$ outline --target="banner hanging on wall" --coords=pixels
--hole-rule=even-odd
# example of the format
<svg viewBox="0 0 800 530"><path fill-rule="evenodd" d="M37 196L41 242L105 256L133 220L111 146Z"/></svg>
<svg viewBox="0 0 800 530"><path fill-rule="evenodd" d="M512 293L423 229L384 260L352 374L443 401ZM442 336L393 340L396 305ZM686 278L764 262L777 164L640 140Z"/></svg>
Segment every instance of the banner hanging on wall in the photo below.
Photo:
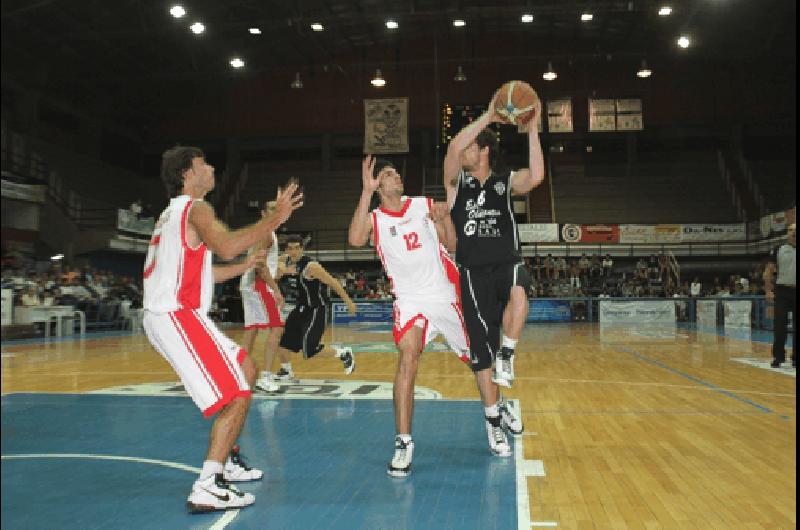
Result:
<svg viewBox="0 0 800 530"><path fill-rule="evenodd" d="M376 154L409 153L408 130L408 98L389 98L387 99L364 99L364 106L365 114L364 153Z"/></svg>
<svg viewBox="0 0 800 530"><path fill-rule="evenodd" d="M523 243L559 242L559 225L554 223L527 223L518 225L520 240Z"/></svg>

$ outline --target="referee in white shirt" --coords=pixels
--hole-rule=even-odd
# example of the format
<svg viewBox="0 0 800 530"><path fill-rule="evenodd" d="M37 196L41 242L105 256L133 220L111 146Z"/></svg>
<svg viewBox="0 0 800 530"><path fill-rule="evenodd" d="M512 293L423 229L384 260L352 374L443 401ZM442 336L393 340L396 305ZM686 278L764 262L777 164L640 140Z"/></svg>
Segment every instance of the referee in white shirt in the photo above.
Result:
<svg viewBox="0 0 800 530"><path fill-rule="evenodd" d="M795 310L796 302L796 224L792 223L788 228L787 242L774 250L770 255L770 260L765 270L764 276L766 296L767 300L774 301L774 330L773 357L772 368L778 368L785 360L785 344L787 336L788 318L788 313L793 312L795 330L792 335L792 365L796 368L796 314ZM777 271L777 279L773 278Z"/></svg>

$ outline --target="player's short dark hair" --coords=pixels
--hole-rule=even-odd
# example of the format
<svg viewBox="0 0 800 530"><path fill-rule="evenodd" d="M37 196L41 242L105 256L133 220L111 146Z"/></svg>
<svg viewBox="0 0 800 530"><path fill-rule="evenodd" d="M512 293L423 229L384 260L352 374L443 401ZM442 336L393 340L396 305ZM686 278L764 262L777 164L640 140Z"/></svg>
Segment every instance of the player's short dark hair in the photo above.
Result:
<svg viewBox="0 0 800 530"><path fill-rule="evenodd" d="M286 242L287 247L289 243L294 243L299 244L300 248L304 247L304 243L303 239L300 235L296 234L292 234L287 237Z"/></svg>
<svg viewBox="0 0 800 530"><path fill-rule="evenodd" d="M373 177L377 177L382 170L388 167L396 170L397 168L394 163L388 160L384 159L379 159L375 161L375 164L373 173Z"/></svg>
<svg viewBox="0 0 800 530"><path fill-rule="evenodd" d="M489 164L491 168L494 168L497 162L499 155L499 143L496 132L490 128L486 127L478 135L475 140L480 149L487 147L489 147Z"/></svg>
<svg viewBox="0 0 800 530"><path fill-rule="evenodd" d="M192 163L193 159L199 157L204 159L205 155L202 150L196 147L184 146L179 145L165 151L162 155L161 174L161 179L165 186L169 198L178 196L183 187L184 182L183 173L192 167Z"/></svg>

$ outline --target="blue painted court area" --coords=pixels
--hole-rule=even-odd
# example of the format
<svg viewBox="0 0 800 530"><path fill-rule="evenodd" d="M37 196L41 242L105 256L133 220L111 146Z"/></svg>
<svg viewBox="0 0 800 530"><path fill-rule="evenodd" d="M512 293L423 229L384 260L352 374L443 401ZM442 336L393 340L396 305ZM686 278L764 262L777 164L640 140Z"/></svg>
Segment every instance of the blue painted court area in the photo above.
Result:
<svg viewBox="0 0 800 530"><path fill-rule="evenodd" d="M250 464L266 471L262 482L242 483L240 488L256 495L256 504L240 511L226 528L313 529L516 529L517 515L514 458L500 459L490 455L479 401L417 401L415 409L415 453L413 474L405 479L391 479L384 471L393 451L394 419L391 400L275 400L257 399L253 404L240 444ZM2 526L15 529L82 529L209 528L225 514L189 515L184 504L196 475L182 466L200 467L204 459L210 422L203 418L188 398L103 395L10 394L2 397ZM9 460L9 455L109 455L161 461L150 462L54 457Z"/></svg>

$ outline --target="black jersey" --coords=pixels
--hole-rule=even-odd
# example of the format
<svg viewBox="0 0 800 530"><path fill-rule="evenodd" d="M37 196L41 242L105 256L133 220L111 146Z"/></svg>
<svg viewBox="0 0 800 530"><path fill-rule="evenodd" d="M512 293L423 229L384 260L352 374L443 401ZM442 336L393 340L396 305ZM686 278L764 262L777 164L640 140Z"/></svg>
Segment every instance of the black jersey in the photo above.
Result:
<svg viewBox="0 0 800 530"><path fill-rule="evenodd" d="M511 192L512 172L500 173L492 172L482 187L478 179L462 170L459 174L457 186L457 193L451 213L457 236L457 247L456 260L459 265L469 267L519 262L521 258L518 232L512 209Z"/></svg>
<svg viewBox="0 0 800 530"><path fill-rule="evenodd" d="M289 287L297 293L296 305L300 306L315 307L325 306L328 301L324 284L318 280L310 280L305 277L305 269L313 260L307 256L302 256L295 265L296 274L286 275ZM286 265L292 265L288 257L287 257Z"/></svg>

